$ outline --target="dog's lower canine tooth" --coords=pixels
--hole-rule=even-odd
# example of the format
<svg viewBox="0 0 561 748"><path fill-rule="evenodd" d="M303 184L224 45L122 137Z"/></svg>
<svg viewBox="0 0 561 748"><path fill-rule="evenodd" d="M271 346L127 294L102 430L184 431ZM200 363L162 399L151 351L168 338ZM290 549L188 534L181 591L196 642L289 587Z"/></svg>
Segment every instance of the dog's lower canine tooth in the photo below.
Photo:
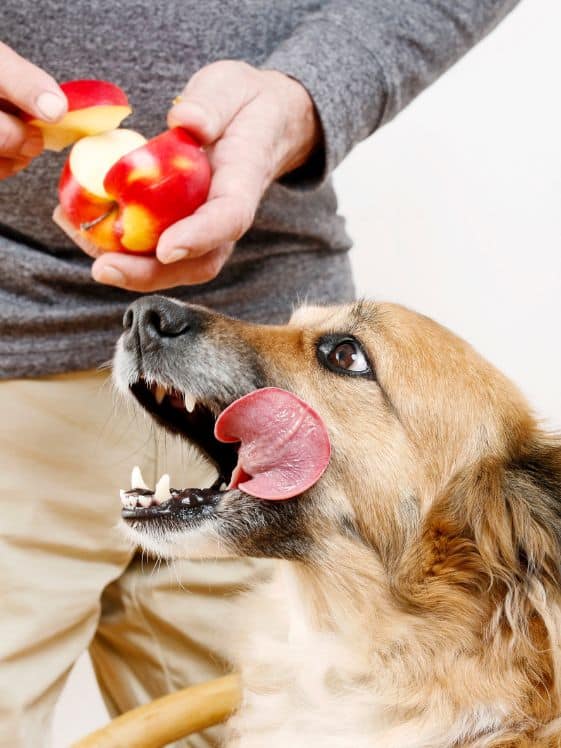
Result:
<svg viewBox="0 0 561 748"><path fill-rule="evenodd" d="M144 480L139 466L134 466L132 470L131 477L131 488L134 489L140 488L144 489L149 490L147 485Z"/></svg>
<svg viewBox="0 0 561 748"><path fill-rule="evenodd" d="M184 395L184 401L186 410L190 413L193 412L196 405L196 400L192 393L186 392Z"/></svg>
<svg viewBox="0 0 561 748"><path fill-rule="evenodd" d="M156 485L155 490L154 497L154 503L159 504L170 499L171 498L170 483L170 478L168 474L163 474Z"/></svg>
<svg viewBox="0 0 561 748"><path fill-rule="evenodd" d="M161 384L157 384L155 388L154 395L157 404L161 404L167 392L166 388L162 385Z"/></svg>

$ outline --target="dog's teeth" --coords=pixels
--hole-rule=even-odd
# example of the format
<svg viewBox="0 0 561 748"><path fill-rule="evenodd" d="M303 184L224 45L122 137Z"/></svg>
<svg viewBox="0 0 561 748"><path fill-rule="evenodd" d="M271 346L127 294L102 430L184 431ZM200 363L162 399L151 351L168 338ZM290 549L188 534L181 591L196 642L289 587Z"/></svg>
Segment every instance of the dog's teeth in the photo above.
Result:
<svg viewBox="0 0 561 748"><path fill-rule="evenodd" d="M136 505L137 501L137 496L133 494L131 495L125 495L125 497L121 496L122 506L127 509L134 509Z"/></svg>
<svg viewBox="0 0 561 748"><path fill-rule="evenodd" d="M137 498L137 504L141 506L142 507L147 508L151 506L154 497L151 495L138 495Z"/></svg>
<svg viewBox="0 0 561 748"><path fill-rule="evenodd" d="M160 504L165 501L169 500L171 498L170 483L170 478L168 474L163 474L160 479L156 485L153 499L156 504Z"/></svg>
<svg viewBox="0 0 561 748"><path fill-rule="evenodd" d="M196 400L193 394L187 391L184 395L184 401L186 410L190 413L193 412L196 405Z"/></svg>
<svg viewBox="0 0 561 748"><path fill-rule="evenodd" d="M227 489L227 484L224 482L223 482L220 487L219 490L222 491L226 491Z"/></svg>
<svg viewBox="0 0 561 748"><path fill-rule="evenodd" d="M155 388L154 395L157 404L161 404L167 392L166 388L162 385L161 384L157 384Z"/></svg>
<svg viewBox="0 0 561 748"><path fill-rule="evenodd" d="M144 480L139 466L135 466L132 470L131 477L131 488L134 489L140 489L138 488L149 490Z"/></svg>

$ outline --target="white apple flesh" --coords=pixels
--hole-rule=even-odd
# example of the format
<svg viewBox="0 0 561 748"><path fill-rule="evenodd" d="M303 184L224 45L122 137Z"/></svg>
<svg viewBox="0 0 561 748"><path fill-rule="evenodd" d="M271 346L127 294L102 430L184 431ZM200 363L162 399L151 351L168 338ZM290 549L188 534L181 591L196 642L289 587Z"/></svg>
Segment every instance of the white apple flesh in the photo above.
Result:
<svg viewBox="0 0 561 748"><path fill-rule="evenodd" d="M103 183L106 175L112 166L121 158L135 149L143 145L148 141L140 133L127 129L118 129L110 132L85 137L78 141L71 150L69 162L71 172L80 185L92 194L98 197L111 200L111 196L106 191Z"/></svg>

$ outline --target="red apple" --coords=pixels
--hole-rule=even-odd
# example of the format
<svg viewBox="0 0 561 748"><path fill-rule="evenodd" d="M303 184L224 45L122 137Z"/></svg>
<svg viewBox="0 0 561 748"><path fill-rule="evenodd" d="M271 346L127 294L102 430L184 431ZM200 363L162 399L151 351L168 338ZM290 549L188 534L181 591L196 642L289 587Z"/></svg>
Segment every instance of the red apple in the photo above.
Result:
<svg viewBox="0 0 561 748"><path fill-rule="evenodd" d="M37 127L42 131L44 146L47 150L59 151L83 137L116 129L132 111L125 93L116 85L105 81L95 80L77 80L64 83L60 86L68 101L68 112L58 123L51 123L33 118L29 115L23 115L24 120Z"/></svg>
<svg viewBox="0 0 561 748"><path fill-rule="evenodd" d="M130 130L123 129L83 138L74 145L62 173L59 185L59 198L62 209L73 225L102 250L134 253L153 253L162 232L170 225L194 212L206 199L210 183L210 167L206 155L197 142L182 128L173 128L146 142L142 135Z"/></svg>

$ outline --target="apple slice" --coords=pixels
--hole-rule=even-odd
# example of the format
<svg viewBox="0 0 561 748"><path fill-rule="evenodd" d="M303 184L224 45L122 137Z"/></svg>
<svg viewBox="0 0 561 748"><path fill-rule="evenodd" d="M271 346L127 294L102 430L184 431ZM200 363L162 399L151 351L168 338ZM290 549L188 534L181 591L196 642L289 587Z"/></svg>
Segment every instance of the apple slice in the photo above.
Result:
<svg viewBox="0 0 561 748"><path fill-rule="evenodd" d="M33 118L28 115L24 116L24 120L37 127L42 131L44 146L47 150L60 151L85 136L98 134L116 129L120 124L132 111L125 92L113 83L97 80L77 80L64 83L60 86L68 101L68 112L59 122L52 123Z"/></svg>

